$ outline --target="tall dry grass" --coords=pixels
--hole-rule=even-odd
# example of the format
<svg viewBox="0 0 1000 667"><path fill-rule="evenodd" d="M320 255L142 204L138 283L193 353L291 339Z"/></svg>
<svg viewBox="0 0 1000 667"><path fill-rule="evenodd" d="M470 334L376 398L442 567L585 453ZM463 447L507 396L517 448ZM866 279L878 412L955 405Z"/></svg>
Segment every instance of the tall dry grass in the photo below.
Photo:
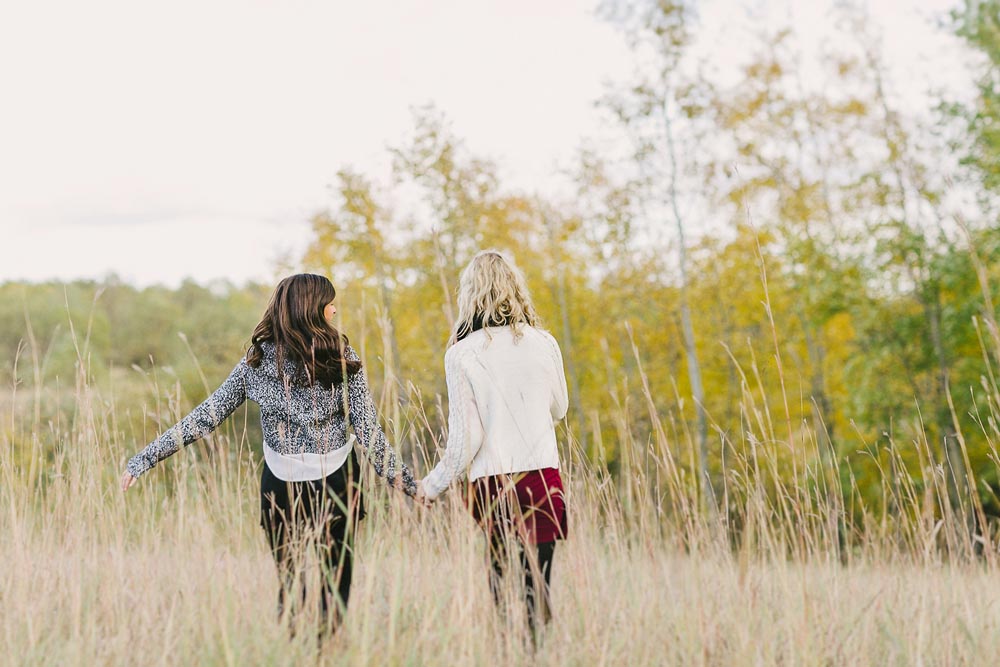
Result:
<svg viewBox="0 0 1000 667"><path fill-rule="evenodd" d="M292 638L276 617L277 574L258 522L259 461L245 434L229 429L172 457L123 495L117 484L124 460L145 442L122 425L138 403L131 387L97 386L88 381L86 339L81 335L78 376L72 386L8 390L0 429L0 662L21 665L163 664L596 665L926 665L995 664L1000 654L1000 584L994 540L975 518L980 510L973 495L949 503L947 475L972 472L943 470L927 442L893 443L884 454L886 509L857 511L820 439L808 424L793 424L784 409L760 403L758 366L741 370L743 430L734 436L716 431L715 445L724 453L721 477L712 492L698 484L694 437L683 425L659 414L641 371L634 382L652 428L645 439L634 438L625 409L612 416L613 433L594 428L593 442L581 443L561 429L571 522L571 538L557 547L553 578L554 620L537 652L524 641L518 612L504 621L495 613L488 589L483 540L455 493L427 510L367 479L369 515L359 532L354 586L345 625L334 639L319 646L308 634ZM414 412L394 419L425 470L441 427L428 422L413 394ZM581 453L614 437L621 459L616 476ZM994 384L982 428L992 446L997 440L1000 399ZM900 472L904 448L915 448L925 469L924 484ZM984 346L1000 354L995 322L985 322ZM19 365L37 368L38 358L29 344Z"/></svg>

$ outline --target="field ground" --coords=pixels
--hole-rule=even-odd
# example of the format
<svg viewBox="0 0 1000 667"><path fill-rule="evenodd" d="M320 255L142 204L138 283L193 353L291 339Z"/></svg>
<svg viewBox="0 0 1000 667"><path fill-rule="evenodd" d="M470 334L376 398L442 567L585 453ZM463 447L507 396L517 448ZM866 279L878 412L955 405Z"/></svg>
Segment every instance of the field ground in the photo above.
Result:
<svg viewBox="0 0 1000 667"><path fill-rule="evenodd" d="M755 559L709 545L696 554L685 553L669 539L649 540L636 530L600 520L583 490L573 489L571 537L557 549L553 583L555 616L541 651L532 656L513 630L501 628L489 597L481 537L456 497L429 509L414 508L401 495L387 499L382 488L372 492L373 510L360 532L355 582L346 627L320 650L307 638L290 639L275 615L276 572L257 521L255 480L250 472L211 474L200 483L195 458L184 452L143 478L124 498L115 486L114 469L88 470L86 462L50 487L47 511L28 511L29 503L5 502L0 557L5 565L0 579L2 662L13 665L168 664L287 665L306 664L451 665L464 664L613 665L923 665L995 664L1000 651L1000 578L993 568L973 562L949 564L900 557L880 563L861 558L846 566L833 558ZM178 485L171 496L161 492L170 477Z"/></svg>
<svg viewBox="0 0 1000 667"><path fill-rule="evenodd" d="M792 477L781 476L779 454L787 449L773 431L750 432L747 459L727 460L725 487L728 527L713 518L677 457L693 445L656 430L645 444L621 439L616 474L587 462L576 442L562 453L572 534L556 550L553 576L554 620L536 653L525 642L519 606L504 622L494 609L488 587L483 539L455 491L430 508L421 508L365 473L368 515L359 532L353 592L345 626L322 647L306 632L292 637L276 615L278 577L259 523L259 456L232 424L163 462L124 495L117 484L125 459L145 443L127 425L136 413L135 396L105 394L80 379L74 387L8 396L0 420L0 665L623 665L995 665L1000 655L1000 575L995 543L975 554L964 519L948 510L947 489L933 473L923 488L901 477L889 500L894 511L845 511L841 494L823 492L829 479L813 435L792 452ZM437 438L427 421L412 442L422 465ZM513 577L507 595L518 596Z"/></svg>

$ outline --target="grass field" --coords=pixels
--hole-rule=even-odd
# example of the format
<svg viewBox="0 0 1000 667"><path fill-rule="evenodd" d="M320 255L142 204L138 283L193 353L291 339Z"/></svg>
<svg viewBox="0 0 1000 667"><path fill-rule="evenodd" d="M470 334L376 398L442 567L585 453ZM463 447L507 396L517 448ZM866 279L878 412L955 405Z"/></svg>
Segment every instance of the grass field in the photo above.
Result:
<svg viewBox="0 0 1000 667"><path fill-rule="evenodd" d="M178 454L142 478L125 496L116 484L125 458L143 444L120 427L126 404L136 399L90 386L81 377L74 386L5 396L0 465L0 606L0 663L16 665L179 664L272 665L325 664L422 665L929 665L996 664L1000 650L1000 578L990 543L978 556L964 535L961 516L928 511L943 486L908 487L905 479L894 495L894 511L847 518L839 494L816 493L829 477L805 430L791 483L778 474L778 440L761 417L744 459L730 462L726 480L726 514L711 509L674 453L691 445L655 430L646 443L619 443L623 459L615 476L585 460L577 443L565 446L564 469L568 478L571 537L556 550L553 585L555 619L537 653L527 647L516 615L501 623L489 599L483 541L455 493L431 508L424 508L368 479L370 513L359 534L353 594L345 627L322 647L306 635L291 639L274 612L278 580L258 519L259 462L245 436L230 430ZM62 407L35 410L37 400Z"/></svg>

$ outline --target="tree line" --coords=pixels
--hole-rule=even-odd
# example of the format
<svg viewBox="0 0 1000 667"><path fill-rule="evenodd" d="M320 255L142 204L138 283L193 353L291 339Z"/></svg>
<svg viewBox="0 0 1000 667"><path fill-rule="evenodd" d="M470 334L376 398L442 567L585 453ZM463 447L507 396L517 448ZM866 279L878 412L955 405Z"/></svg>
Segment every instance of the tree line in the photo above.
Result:
<svg viewBox="0 0 1000 667"><path fill-rule="evenodd" d="M467 148L438 108L417 108L409 137L390 149L391 174L370 174L346 166L336 173L331 206L312 217L309 250L282 270L323 272L338 288L342 329L362 352L392 432L406 448L442 427L443 361L459 271L474 251L488 246L510 251L525 272L543 321L562 344L573 407L566 428L580 453L613 474L647 456L669 456L705 502L722 503L732 462L758 446L774 451L774 478L801 476L813 464L829 472L847 503L892 510L894 484L927 490L939 475L953 504L974 496L980 516L1000 515L998 468L1000 342L994 289L1000 282L1000 208L1000 2L968 2L951 15L949 27L976 58L972 102L932 99L924 110L903 105L862 10L847 4L836 11L845 40L808 62L794 28L762 29L736 83L715 81L690 48L698 28L694 5L683 2L620 2L603 5L604 16L622 30L641 65L634 79L610 86L600 104L617 139L613 149L584 145L564 171L569 195L553 196L507 188L497 164ZM135 288L111 277L99 282L0 285L0 338L9 377L24 387L75 377L81 363L80 341L86 341L86 370L97 383L167 369L179 395L192 404L236 362L266 301L271 285L230 285Z"/></svg>

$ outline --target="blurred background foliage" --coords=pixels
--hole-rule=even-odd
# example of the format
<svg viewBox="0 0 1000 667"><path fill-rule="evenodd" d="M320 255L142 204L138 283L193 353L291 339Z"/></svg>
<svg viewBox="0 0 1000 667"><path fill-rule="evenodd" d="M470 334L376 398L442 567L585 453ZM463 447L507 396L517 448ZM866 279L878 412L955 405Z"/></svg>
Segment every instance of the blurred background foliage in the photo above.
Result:
<svg viewBox="0 0 1000 667"><path fill-rule="evenodd" d="M947 25L969 48L976 94L969 102L938 99L926 110L901 105L861 10L845 4L841 18L847 40L806 73L794 29L763 29L739 81L722 87L689 58L694 8L685 2L609 2L601 12L625 33L642 66L634 81L615 83L600 102L622 140L611 150L584 145L566 174L572 196L550 197L505 188L497 164L468 150L436 107L416 108L410 137L388 149L393 171L385 178L344 167L335 175L332 206L314 215L309 250L282 271L310 270L330 276L338 290L340 327L362 353L389 432L411 456L421 416L440 434L446 401L442 358L454 313L454 295L460 269L476 250L492 246L511 252L524 271L544 322L562 344L572 404L566 427L585 455L614 474L623 463L623 443L646 443L662 428L682 469L716 496L723 494L725 459L748 446L748 421L772 420L770 445L789 461L779 475L801 475L793 461L815 459L832 468L847 502L886 508L893 476L906 475L918 489L936 469L945 469L956 496L969 480L957 472L967 451L978 496L989 515L1000 516L996 425L1000 343L996 291L1000 278L1000 2L966 2ZM72 387L81 376L104 388L128 417L118 427L142 446L216 387L243 354L273 286L220 284L137 288L111 276L99 281L0 285L3 404L12 414L32 404L42 420L60 414L58 387ZM259 449L256 414L238 414L228 428L247 429ZM59 438L56 426L34 438ZM900 460L883 457L891 442Z"/></svg>

